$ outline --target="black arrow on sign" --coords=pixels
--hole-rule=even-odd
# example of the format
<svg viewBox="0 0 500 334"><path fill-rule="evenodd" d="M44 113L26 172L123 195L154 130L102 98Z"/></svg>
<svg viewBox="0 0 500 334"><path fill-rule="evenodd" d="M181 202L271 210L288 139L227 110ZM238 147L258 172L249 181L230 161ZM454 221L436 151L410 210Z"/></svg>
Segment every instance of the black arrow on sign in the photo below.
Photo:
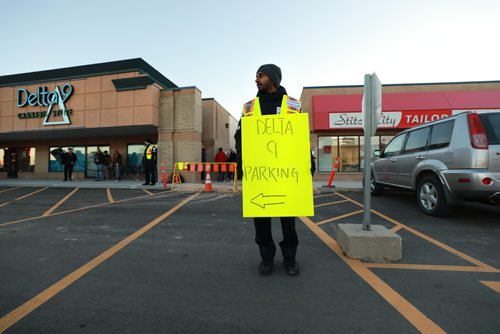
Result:
<svg viewBox="0 0 500 334"><path fill-rule="evenodd" d="M274 201L278 201L279 199L274 200L273 198L287 197L285 196L287 195L265 195L262 192L251 200L251 203L255 204L263 209L265 209L266 205L276 205L283 204L286 202L273 202ZM267 202L267 201L271 201L271 202Z"/></svg>

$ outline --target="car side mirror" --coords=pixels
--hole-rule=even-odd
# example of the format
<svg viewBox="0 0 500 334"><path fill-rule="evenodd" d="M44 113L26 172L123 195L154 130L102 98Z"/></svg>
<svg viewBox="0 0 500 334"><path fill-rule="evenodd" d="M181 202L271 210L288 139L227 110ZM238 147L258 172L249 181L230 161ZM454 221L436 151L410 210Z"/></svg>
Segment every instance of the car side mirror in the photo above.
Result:
<svg viewBox="0 0 500 334"><path fill-rule="evenodd" d="M378 158L379 157L381 156L381 153L379 149L375 149L373 152L373 156Z"/></svg>

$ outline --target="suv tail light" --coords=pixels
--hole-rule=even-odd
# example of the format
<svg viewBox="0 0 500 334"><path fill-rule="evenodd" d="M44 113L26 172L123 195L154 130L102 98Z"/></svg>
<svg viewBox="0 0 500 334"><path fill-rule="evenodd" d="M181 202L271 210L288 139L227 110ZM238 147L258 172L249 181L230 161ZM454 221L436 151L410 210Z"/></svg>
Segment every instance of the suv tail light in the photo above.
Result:
<svg viewBox="0 0 500 334"><path fill-rule="evenodd" d="M478 114L474 113L471 113L467 115L471 143L473 148L480 149L488 149L488 140L486 132L482 124Z"/></svg>
<svg viewBox="0 0 500 334"><path fill-rule="evenodd" d="M488 177L487 178L483 178L482 181L483 184L487 186L491 185L492 183L492 179Z"/></svg>

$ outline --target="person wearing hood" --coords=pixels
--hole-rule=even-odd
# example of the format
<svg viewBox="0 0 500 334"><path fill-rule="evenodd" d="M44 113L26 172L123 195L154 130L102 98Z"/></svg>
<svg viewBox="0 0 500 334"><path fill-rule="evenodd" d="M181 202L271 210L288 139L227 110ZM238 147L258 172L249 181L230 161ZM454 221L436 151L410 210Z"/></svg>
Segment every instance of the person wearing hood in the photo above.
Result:
<svg viewBox="0 0 500 334"><path fill-rule="evenodd" d="M282 109L297 113L300 112L300 101L289 97L284 87L280 85L282 77L281 70L279 67L273 64L266 64L259 67L257 71L255 81L258 91L257 98L244 104L243 109L242 117L249 117L253 116L254 110L260 110L260 115L271 115L280 114ZM255 237L255 241L259 247L260 254L262 259L259 268L260 274L265 275L272 274L274 258L276 251L276 246L273 240L271 225L271 217L254 217ZM298 238L295 227L295 217L280 217L283 239L279 244L282 252L284 266L287 273L293 276L299 274L299 267L296 260L296 255L298 243ZM241 123L240 119L235 136L238 165L238 174L242 176ZM285 109L284 102L288 105Z"/></svg>

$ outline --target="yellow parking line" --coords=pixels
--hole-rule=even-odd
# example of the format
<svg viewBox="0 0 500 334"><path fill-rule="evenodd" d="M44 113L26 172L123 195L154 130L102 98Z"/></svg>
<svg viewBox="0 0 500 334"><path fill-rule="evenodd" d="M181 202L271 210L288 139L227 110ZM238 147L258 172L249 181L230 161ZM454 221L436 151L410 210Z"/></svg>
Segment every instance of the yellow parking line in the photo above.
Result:
<svg viewBox="0 0 500 334"><path fill-rule="evenodd" d="M145 189L143 189L144 191L145 192L150 195L153 195L153 193Z"/></svg>
<svg viewBox="0 0 500 334"><path fill-rule="evenodd" d="M329 197L334 196L337 194L335 193L331 193L333 194L329 194L314 196L314 198L316 198Z"/></svg>
<svg viewBox="0 0 500 334"><path fill-rule="evenodd" d="M412 228L377 211L372 209L371 212L390 222L403 227L403 228L412 233L427 241L467 261L485 269L495 271L497 269L486 264L441 242L426 235ZM363 208L363 205L357 201L353 200L346 196L340 194L338 195L342 197Z"/></svg>
<svg viewBox="0 0 500 334"><path fill-rule="evenodd" d="M0 191L0 193L2 193L17 189L21 188L19 187L15 187L13 188L5 189Z"/></svg>
<svg viewBox="0 0 500 334"><path fill-rule="evenodd" d="M114 203L114 201L110 188L107 188L106 190L109 203Z"/></svg>
<svg viewBox="0 0 500 334"><path fill-rule="evenodd" d="M481 281L479 282L486 286L492 289L498 293L500 293L500 282L494 281Z"/></svg>
<svg viewBox="0 0 500 334"><path fill-rule="evenodd" d="M74 190L67 195L57 203L44 213L43 212L42 217L44 217L48 216L61 205L75 193L80 188L75 188Z"/></svg>
<svg viewBox="0 0 500 334"><path fill-rule="evenodd" d="M344 256L342 250L336 241L307 217L299 217L300 220L328 246L333 251L345 262L349 265L352 270L357 274L379 294L383 298L390 304L418 330L423 333L446 333L439 326L421 312L401 295L394 290L386 283L372 272L361 262L357 260L350 259Z"/></svg>
<svg viewBox="0 0 500 334"><path fill-rule="evenodd" d="M168 217L200 193L196 193L191 196L146 225L90 261L60 280L25 303L9 313L0 319L0 333L1 333L59 293L112 256Z"/></svg>
<svg viewBox="0 0 500 334"><path fill-rule="evenodd" d="M9 204L10 204L10 202L6 202L2 204L1 203L0 208Z"/></svg>
<svg viewBox="0 0 500 334"><path fill-rule="evenodd" d="M402 229L404 229L404 227L400 225L397 225L393 227L390 230L390 231L395 233Z"/></svg>
<svg viewBox="0 0 500 334"><path fill-rule="evenodd" d="M500 271L494 268L487 268L475 266L463 266L441 265L431 265L409 264L402 264L380 263L369 263L365 265L368 268L398 269L419 270L442 271L447 271L470 272L480 272L499 273Z"/></svg>
<svg viewBox="0 0 500 334"><path fill-rule="evenodd" d="M80 211L88 209L93 208L109 205L112 203L100 203L102 204L98 204L80 208L63 211L51 214L51 216L62 215L62 214L71 213L76 211ZM10 222L0 224L0 227L11 225L24 222L38 219L43 218L49 216L36 216L34 217L26 218ZM141 196L115 201L113 204L124 202L132 200L136 200L142 198L149 197L152 195L150 195L145 195ZM165 191L154 194L153 195L160 195L166 193L170 193L170 191Z"/></svg>
<svg viewBox="0 0 500 334"><path fill-rule="evenodd" d="M357 211L351 212L343 215L332 218L316 223L316 225L320 225L331 222L337 220L352 216L363 212L363 210L359 210Z"/></svg>
<svg viewBox="0 0 500 334"><path fill-rule="evenodd" d="M45 190L48 188L46 187L44 188L43 188L28 194L21 197L15 199L16 201L21 200L25 198L29 197L35 194Z"/></svg>
<svg viewBox="0 0 500 334"><path fill-rule="evenodd" d="M348 200L342 200L338 201L326 203L316 205L313 207L319 207L331 205L341 203L348 202Z"/></svg>

